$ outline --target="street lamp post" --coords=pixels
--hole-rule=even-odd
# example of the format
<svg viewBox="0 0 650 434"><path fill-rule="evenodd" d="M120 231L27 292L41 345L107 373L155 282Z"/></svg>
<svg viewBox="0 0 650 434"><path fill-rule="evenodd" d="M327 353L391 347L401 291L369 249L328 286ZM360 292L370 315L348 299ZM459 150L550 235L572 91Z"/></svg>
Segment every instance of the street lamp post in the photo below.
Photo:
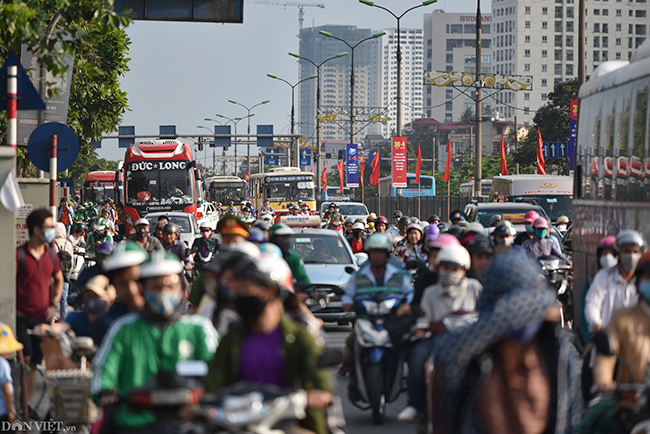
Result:
<svg viewBox="0 0 650 434"><path fill-rule="evenodd" d="M402 102L401 98L402 90L401 75L402 77L401 64L401 19L409 12L415 9L429 5L437 2L437 0L426 0L422 2L422 4L414 6L408 9L399 16L383 6L377 5L372 1L368 0L359 0L359 2L369 6L378 8L386 11L394 17L397 21L397 135L401 137L402 131Z"/></svg>
<svg viewBox="0 0 650 434"><path fill-rule="evenodd" d="M355 133L354 128L355 124L354 105L354 88L355 84L354 63L354 50L362 43L369 40L379 38L387 33L383 31L375 34L367 38L363 39L353 46L343 39L335 36L332 33L324 31L320 31L319 33L327 37L335 39L342 42L350 48L351 52L351 68L350 85L351 89L350 100L350 144L354 144L354 137Z"/></svg>
<svg viewBox="0 0 650 434"><path fill-rule="evenodd" d="M215 176L216 174L216 144L213 150L213 170ZM224 159L222 167L223 175L227 174L226 173L226 164L225 160L226 152L225 146L223 150L223 155ZM208 118L204 118L204 120L209 121L217 122L219 125L223 126L224 124L220 121L214 119ZM214 131L204 126L198 126L196 127L206 129L214 133ZM229 123L229 121L225 123Z"/></svg>
<svg viewBox="0 0 650 434"><path fill-rule="evenodd" d="M230 103L238 105L242 107L247 110L248 116L247 115L248 121L248 127L247 132L248 136L247 151L247 160L248 158L247 166L247 170L249 174L251 173L250 164L250 157L251 159L250 150L250 132L251 134L250 127L251 127L250 122L250 117L252 117L251 110L256 107L260 105L266 104L270 102L270 100L265 100L260 103L256 104L249 108L246 106L236 101L232 100L228 100Z"/></svg>
<svg viewBox="0 0 650 434"><path fill-rule="evenodd" d="M293 137L295 134L295 99L294 101L295 93L295 88L303 82L312 79L318 78L318 74L316 74L301 80L296 83L292 85L291 83L284 79L272 74L267 74L267 76L274 79L279 80L285 83L291 87L292 96L291 97L292 101L291 114L291 125L292 143L294 144L294 148L291 153L295 154L293 158L295 163L295 167L299 167L300 157L299 152L298 141Z"/></svg>
<svg viewBox="0 0 650 434"><path fill-rule="evenodd" d="M255 114L250 114L244 117L237 117L232 119L220 114L216 114L216 116L221 118L226 119L232 122L235 128L235 137L237 134L237 125L241 120L249 118ZM238 153L237 139L236 137L234 147L234 159L235 161L234 176L238 176L238 167L237 163ZM224 154L225 156L225 151Z"/></svg>
<svg viewBox="0 0 650 434"><path fill-rule="evenodd" d="M349 55L349 52L342 52L325 60L318 64L313 61L298 54L290 52L289 55L306 61L315 66L318 77L317 80L317 94L316 98L317 102L316 107L317 111L317 115L319 114L321 98L320 95L320 69L326 62ZM322 186L321 159L321 149L322 143L320 121L316 119L317 145L317 151L316 165L318 190L320 193Z"/></svg>

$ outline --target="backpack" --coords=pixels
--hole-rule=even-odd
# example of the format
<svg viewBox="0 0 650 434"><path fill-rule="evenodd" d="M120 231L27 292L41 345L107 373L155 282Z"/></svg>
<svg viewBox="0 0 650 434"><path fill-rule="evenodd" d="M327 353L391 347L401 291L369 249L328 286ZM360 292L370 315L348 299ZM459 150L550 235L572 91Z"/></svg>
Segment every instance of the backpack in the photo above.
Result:
<svg viewBox="0 0 650 434"><path fill-rule="evenodd" d="M19 273L21 272L24 267L25 262L26 250L25 252L26 244L23 244L17 248L19 253L18 272ZM56 254L53 249L48 246L47 245L47 250L48 250L51 256L53 264L56 265L56 260L55 256Z"/></svg>
<svg viewBox="0 0 650 434"><path fill-rule="evenodd" d="M66 278L69 278L73 265L73 259L71 254L64 249L66 243L71 243L66 239L64 242L64 247L60 246L57 242L59 240L55 240L55 245L58 251L57 254L59 258L62 272Z"/></svg>

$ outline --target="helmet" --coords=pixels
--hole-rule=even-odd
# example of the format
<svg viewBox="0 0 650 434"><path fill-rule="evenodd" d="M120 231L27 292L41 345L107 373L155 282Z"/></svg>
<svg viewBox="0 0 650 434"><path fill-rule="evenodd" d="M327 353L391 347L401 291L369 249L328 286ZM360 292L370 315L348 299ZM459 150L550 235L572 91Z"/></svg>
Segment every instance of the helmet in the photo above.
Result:
<svg viewBox="0 0 650 434"><path fill-rule="evenodd" d="M180 233L180 230L178 226L174 223L172 223L170 222L163 227L163 234Z"/></svg>
<svg viewBox="0 0 650 434"><path fill-rule="evenodd" d="M539 219L539 213L533 210L531 210L527 212L524 217L524 223L533 223L538 217Z"/></svg>
<svg viewBox="0 0 650 434"><path fill-rule="evenodd" d="M370 213L367 219L368 220L377 220L377 215L374 213Z"/></svg>
<svg viewBox="0 0 650 434"><path fill-rule="evenodd" d="M345 225L349 224L353 224L355 223L355 219L351 218L347 218L345 221Z"/></svg>
<svg viewBox="0 0 650 434"><path fill-rule="evenodd" d="M567 216L562 215L556 219L556 225L565 224L569 225L569 220Z"/></svg>
<svg viewBox="0 0 650 434"><path fill-rule="evenodd" d="M360 222L355 222L353 225L352 229L355 230L365 230L365 226L364 223Z"/></svg>
<svg viewBox="0 0 650 434"><path fill-rule="evenodd" d="M78 211L83 211L84 209L85 208L81 205L77 205L79 206L76 206L75 210Z"/></svg>
<svg viewBox="0 0 650 434"><path fill-rule="evenodd" d="M448 246L455 245L460 246L460 242L459 242L458 238L450 234L442 233L439 237L434 240L428 240L428 247L431 249L441 249Z"/></svg>
<svg viewBox="0 0 650 434"><path fill-rule="evenodd" d="M469 223L460 237L461 243L464 245L474 240L474 238L480 234L485 234L485 230L481 223L477 222Z"/></svg>
<svg viewBox="0 0 650 434"><path fill-rule="evenodd" d="M87 205L89 207L94 207L94 206L93 202L88 202Z"/></svg>
<svg viewBox="0 0 650 434"><path fill-rule="evenodd" d="M403 213L400 211L398 210L393 213L393 218L395 219L399 219L403 217Z"/></svg>
<svg viewBox="0 0 650 434"><path fill-rule="evenodd" d="M22 350L24 348L23 344L22 344L15 339L14 334L10 327L4 323L0 323L0 354L7 354Z"/></svg>
<svg viewBox="0 0 650 434"><path fill-rule="evenodd" d="M364 251L368 252L372 250L384 250L388 253L392 252L393 247L391 241L387 235L379 233L375 233L368 238L365 242L364 247Z"/></svg>
<svg viewBox="0 0 650 434"><path fill-rule="evenodd" d="M495 253L493 247L491 240L486 235L482 234L477 234L475 238L465 246L471 254L478 253L487 253L491 255Z"/></svg>
<svg viewBox="0 0 650 434"><path fill-rule="evenodd" d="M444 233L448 231L448 227L447 223L441 222L437 225L440 230L441 233Z"/></svg>
<svg viewBox="0 0 650 434"><path fill-rule="evenodd" d="M377 223L384 223L384 224L388 225L388 221L386 217L384 216L380 216L377 221Z"/></svg>
<svg viewBox="0 0 650 434"><path fill-rule="evenodd" d="M335 203L330 203L328 209L334 209L335 207Z"/></svg>
<svg viewBox="0 0 650 434"><path fill-rule="evenodd" d="M233 245L228 246L220 251L218 255L214 256L208 264L206 268L218 274L222 272L224 268L232 267L235 263L245 257L254 258L259 258L260 254L260 249L254 244L248 241L244 241Z"/></svg>
<svg viewBox="0 0 650 434"><path fill-rule="evenodd" d="M110 215L110 209L106 208L102 208L100 211L101 214L104 214L105 213Z"/></svg>
<svg viewBox="0 0 650 434"><path fill-rule="evenodd" d="M76 222L74 229L75 232L83 232L87 230L87 227L85 223L81 222L77 223Z"/></svg>
<svg viewBox="0 0 650 434"><path fill-rule="evenodd" d="M268 240L265 233L261 230L261 229L254 227L249 230L249 235L247 239L247 240L251 242L266 243Z"/></svg>
<svg viewBox="0 0 650 434"><path fill-rule="evenodd" d="M111 255L107 257L103 264L103 271L108 272L128 267L142 264L148 257L147 253L138 243L131 241L127 241L117 245L115 249Z"/></svg>
<svg viewBox="0 0 650 434"><path fill-rule="evenodd" d="M175 254L161 250L158 250L151 253L150 257L141 265L140 274L140 278L144 279L154 277L165 276L175 274L180 274L184 268L183 264Z"/></svg>
<svg viewBox="0 0 650 434"><path fill-rule="evenodd" d="M598 244L598 248L614 248L615 243L616 241L616 237L615 237L611 235L604 237L600 239Z"/></svg>
<svg viewBox="0 0 650 434"><path fill-rule="evenodd" d="M267 253L263 253L257 259L251 258L245 258L239 261L234 269L236 278L246 278L254 280L266 286L274 286L283 291L294 292L293 276L289 267L285 260L280 257Z"/></svg>
<svg viewBox="0 0 650 434"><path fill-rule="evenodd" d="M204 219L199 222L199 229L206 228L212 229L212 225L211 224L207 219Z"/></svg>
<svg viewBox="0 0 650 434"><path fill-rule="evenodd" d="M439 222L441 220L439 216L435 214L434 214L430 216L429 215L428 222L430 223L434 223L432 222L437 221Z"/></svg>
<svg viewBox="0 0 650 434"><path fill-rule="evenodd" d="M407 226L412 223L408 217L401 217L398 222L398 225L405 225Z"/></svg>
<svg viewBox="0 0 650 434"><path fill-rule="evenodd" d="M423 237L424 233L424 232L422 228L419 224L415 223L413 223L409 225L406 232L408 233L413 230L418 230Z"/></svg>
<svg viewBox="0 0 650 434"><path fill-rule="evenodd" d="M450 245L445 247L441 248L436 258L436 265L447 265L468 269L470 268L471 260L469 252L463 247L459 245Z"/></svg>
<svg viewBox="0 0 650 434"><path fill-rule="evenodd" d="M543 217L539 217L533 221L533 228L538 229L549 229L549 224L547 219Z"/></svg>
<svg viewBox="0 0 650 434"><path fill-rule="evenodd" d="M96 230L102 231L106 228L107 224L107 220L103 218L98 218L95 223L94 228Z"/></svg>
<svg viewBox="0 0 650 434"><path fill-rule="evenodd" d="M616 241L614 246L617 251L620 251L621 248L625 246L634 245L639 246L643 251L645 248L645 241L642 235L638 232L634 230L630 229L626 229L619 232L616 237Z"/></svg>
<svg viewBox="0 0 650 434"><path fill-rule="evenodd" d="M155 225L155 229L162 229L168 224L163 221L158 221Z"/></svg>
<svg viewBox="0 0 650 434"><path fill-rule="evenodd" d="M450 219L451 221L455 220L459 220L463 221L466 220L466 219L463 213L459 210L454 210L450 215Z"/></svg>
<svg viewBox="0 0 650 434"><path fill-rule="evenodd" d="M277 236L287 235L291 235L294 234L294 230L287 225L283 223L278 223L274 225L270 228L269 235L269 239L273 239Z"/></svg>
<svg viewBox="0 0 650 434"><path fill-rule="evenodd" d="M432 241L436 239L440 234L440 230L437 225L430 224L432 225L427 226L424 230L427 240Z"/></svg>
<svg viewBox="0 0 650 434"><path fill-rule="evenodd" d="M283 258L282 250L276 245L272 243L267 242L262 244L259 247L260 252L266 254L273 256L276 256L280 258Z"/></svg>
<svg viewBox="0 0 650 434"><path fill-rule="evenodd" d="M106 257L112 253L114 248L114 244L110 241L105 241L100 244L96 249L96 255L103 258Z"/></svg>
<svg viewBox="0 0 650 434"><path fill-rule="evenodd" d="M494 223L501 222L502 218L503 217L499 214L496 214L492 216L491 215L489 223L491 227Z"/></svg>
<svg viewBox="0 0 650 434"><path fill-rule="evenodd" d="M144 225L148 226L150 225L149 221L145 218L139 218L136 222L135 226Z"/></svg>
<svg viewBox="0 0 650 434"><path fill-rule="evenodd" d="M252 227L255 228L261 229L263 231L269 231L271 227L271 223L268 221L264 219L260 220L258 220L253 223Z"/></svg>
<svg viewBox="0 0 650 434"><path fill-rule="evenodd" d="M411 217L410 219L411 223L419 223L419 219L416 217Z"/></svg>
<svg viewBox="0 0 650 434"><path fill-rule="evenodd" d="M298 202L299 205L302 205L303 204L303 200L301 199L299 199Z"/></svg>
<svg viewBox="0 0 650 434"><path fill-rule="evenodd" d="M302 208L309 208L309 204L307 202L303 202L301 205Z"/></svg>
<svg viewBox="0 0 650 434"><path fill-rule="evenodd" d="M464 228L460 226L451 226L447 232L447 233L452 235L460 239L460 237L463 233L464 232Z"/></svg>
<svg viewBox="0 0 650 434"><path fill-rule="evenodd" d="M246 206L242 208L242 212L249 212L249 213L251 212L251 208L250 208L247 206Z"/></svg>
<svg viewBox="0 0 650 434"><path fill-rule="evenodd" d="M495 237L498 236L504 236L502 237L512 236L516 235L516 230L513 224L509 221L506 220L501 222L498 226L497 225L491 235Z"/></svg>

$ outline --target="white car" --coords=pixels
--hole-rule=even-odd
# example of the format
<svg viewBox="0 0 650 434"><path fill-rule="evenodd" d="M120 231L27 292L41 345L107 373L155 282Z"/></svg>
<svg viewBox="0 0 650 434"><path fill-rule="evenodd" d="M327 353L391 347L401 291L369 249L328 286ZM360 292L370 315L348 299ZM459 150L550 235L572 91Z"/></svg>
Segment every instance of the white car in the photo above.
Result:
<svg viewBox="0 0 650 434"><path fill-rule="evenodd" d="M148 214L144 217L149 221L151 232L155 231L155 223L159 216L166 215L169 219L170 223L174 223L180 228L180 240L184 241L187 244L188 248L191 248L195 239L201 236L197 222L193 214L180 212L157 212Z"/></svg>
<svg viewBox="0 0 650 434"><path fill-rule="evenodd" d="M339 206L341 214L346 218L344 219L351 218L355 220L359 218L366 222L369 212L365 204L357 202L323 202L321 211L321 215L324 215L328 210L330 203L333 203Z"/></svg>
<svg viewBox="0 0 650 434"><path fill-rule="evenodd" d="M214 232L218 223L220 219L219 213L217 212L216 207L211 203L204 200L201 209L197 209L197 221L201 222L206 221L209 223Z"/></svg>

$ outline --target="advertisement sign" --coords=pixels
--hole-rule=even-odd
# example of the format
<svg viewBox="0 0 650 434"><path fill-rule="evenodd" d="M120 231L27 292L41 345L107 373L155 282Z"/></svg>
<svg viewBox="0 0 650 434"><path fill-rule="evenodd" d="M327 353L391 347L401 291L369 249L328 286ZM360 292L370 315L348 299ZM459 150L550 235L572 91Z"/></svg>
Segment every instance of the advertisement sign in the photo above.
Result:
<svg viewBox="0 0 650 434"><path fill-rule="evenodd" d="M392 142L392 187L397 188L403 188L407 187L407 137L393 137Z"/></svg>
<svg viewBox="0 0 650 434"><path fill-rule="evenodd" d="M358 144L347 144L346 149L346 186L349 188L354 188L359 187L359 165Z"/></svg>
<svg viewBox="0 0 650 434"><path fill-rule="evenodd" d="M579 108L579 99L570 99L570 137L568 149L569 157L569 164L570 174L573 175L576 137L578 116Z"/></svg>

